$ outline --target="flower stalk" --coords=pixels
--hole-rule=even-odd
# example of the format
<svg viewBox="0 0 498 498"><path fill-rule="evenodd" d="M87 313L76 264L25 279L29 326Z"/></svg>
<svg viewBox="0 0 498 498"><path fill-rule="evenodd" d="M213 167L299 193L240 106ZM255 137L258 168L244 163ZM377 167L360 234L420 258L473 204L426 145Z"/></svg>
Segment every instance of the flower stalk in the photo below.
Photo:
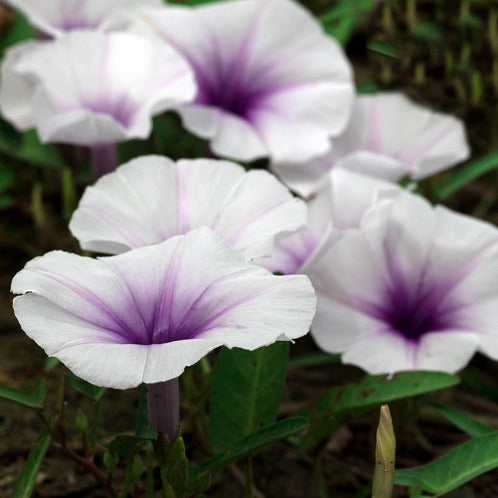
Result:
<svg viewBox="0 0 498 498"><path fill-rule="evenodd" d="M118 164L117 151L116 144L113 143L109 144L98 144L91 147L91 162L92 170L95 180L106 174L115 170Z"/></svg>
<svg viewBox="0 0 498 498"><path fill-rule="evenodd" d="M179 433L179 386L178 377L168 381L147 385L147 401L150 426L157 428L159 434L165 434L170 442L175 441Z"/></svg>

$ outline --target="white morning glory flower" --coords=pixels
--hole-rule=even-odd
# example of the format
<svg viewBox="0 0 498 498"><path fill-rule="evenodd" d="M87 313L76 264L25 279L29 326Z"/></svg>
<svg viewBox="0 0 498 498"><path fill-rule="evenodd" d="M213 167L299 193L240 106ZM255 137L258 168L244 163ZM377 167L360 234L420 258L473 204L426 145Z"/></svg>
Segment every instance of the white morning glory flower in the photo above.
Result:
<svg viewBox="0 0 498 498"><path fill-rule="evenodd" d="M351 68L339 45L325 33L312 15L296 2L288 0L240 0L225 2L219 2L194 8L174 7L142 9L142 19L155 34L172 45L188 59L194 70L198 86L197 96L193 104L184 107L179 111L188 130L210 141L211 148L216 155L243 160L250 160L268 156L276 160L306 160L325 153L331 148L329 138L342 132L350 115L354 91Z"/></svg>
<svg viewBox="0 0 498 498"><path fill-rule="evenodd" d="M70 31L86 29L105 29L112 16L118 11L144 5L162 5L162 0L6 0L9 5L23 13L40 32L52 37L59 37Z"/></svg>
<svg viewBox="0 0 498 498"><path fill-rule="evenodd" d="M276 277L261 267L247 263L240 254L210 229L203 227L159 244L96 260L55 250L31 261L13 279L12 292L23 295L14 298L14 310L23 330L51 356L58 358L73 372L83 379L96 385L120 389L132 388L142 383L150 384L148 400L151 423L174 440L178 432L178 377L186 367L195 363L212 350L222 345L253 350L281 339L293 340L307 333L314 314L315 296L308 278L304 276Z"/></svg>
<svg viewBox="0 0 498 498"><path fill-rule="evenodd" d="M192 72L185 60L166 44L127 33L80 32L71 33L60 39L43 43L15 46L7 55L2 67L2 77L0 89L0 108L4 116L19 129L36 128L42 142L54 142L84 145L95 147L135 138L146 138L150 133L152 116L191 100L195 94L196 88Z"/></svg>
<svg viewBox="0 0 498 498"><path fill-rule="evenodd" d="M467 159L470 152L462 122L455 117L437 112L413 103L401 93L380 93L370 95L363 95L356 98L350 123L343 134L334 140L333 147L329 153L306 163L276 163L271 167L289 187L307 198L316 191L327 172L338 166L395 182L404 177L416 180L427 177Z"/></svg>
<svg viewBox="0 0 498 498"><path fill-rule="evenodd" d="M117 253L146 245L154 244L204 225L211 227L249 259L270 254L277 235L294 231L306 224L306 208L304 202L296 198L271 174L262 170L254 170L247 172L240 166L227 161L205 159L172 161L167 158L158 156L145 156L131 161L99 179L95 185L87 188L70 222L70 229L84 249L107 253Z"/></svg>
<svg viewBox="0 0 498 498"><path fill-rule="evenodd" d="M312 264L315 259L320 257L324 244L329 245L341 237L346 230L359 228L362 219L366 212L383 200L388 199L398 194L401 190L399 186L362 174L340 168L335 168L325 177L326 181L316 196L307 202L308 212L308 223L305 229L290 235L279 236L274 249L270 258L264 258L256 262L271 271L287 274L302 273L307 273L308 266Z"/></svg>
<svg viewBox="0 0 498 498"><path fill-rule="evenodd" d="M498 360L498 232L494 226L453 212L441 206L433 207L423 199L404 192L389 202L382 203L364 215L359 229L348 231L316 260L308 272L318 294L318 309L312 328L313 337L319 346L326 351L343 353L342 361L356 365L371 373L391 373L403 370L436 370L454 372L464 367L477 350Z"/></svg>
<svg viewBox="0 0 498 498"><path fill-rule="evenodd" d="M204 227L155 245L137 249L123 254L95 259L58 251L54 251L30 261L13 279L11 292L24 295L14 298L14 310L23 330L45 350L48 355L57 357L77 375L96 385L123 389L137 386L141 383L156 383L178 377L187 365L192 365L217 346L239 347L252 350L272 343L282 336L293 340L307 333L314 313L314 292L306 276L274 276L261 267L247 263L241 255L211 230Z"/></svg>

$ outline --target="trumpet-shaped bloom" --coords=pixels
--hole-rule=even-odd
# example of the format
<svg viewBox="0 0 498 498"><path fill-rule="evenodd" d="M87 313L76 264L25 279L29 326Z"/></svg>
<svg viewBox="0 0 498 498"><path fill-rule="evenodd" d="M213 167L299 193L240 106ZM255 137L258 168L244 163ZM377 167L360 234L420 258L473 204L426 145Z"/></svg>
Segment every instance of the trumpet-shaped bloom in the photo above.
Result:
<svg viewBox="0 0 498 498"><path fill-rule="evenodd" d="M205 159L172 161L161 156L147 156L133 160L122 166L115 172L103 177L93 186L87 188L70 223L70 229L84 249L108 253L116 253L159 242L204 225L211 227L249 259L270 254L276 235L296 230L306 223L306 208L304 202L293 197L290 193L274 176L263 170L254 170L246 173L242 167L227 161Z"/></svg>
<svg viewBox="0 0 498 498"><path fill-rule="evenodd" d="M191 365L218 346L238 347L252 350L272 343L281 338L294 339L307 333L314 313L315 296L308 278L304 276L275 277L261 267L247 263L241 255L211 230L204 227L155 245L96 260L55 250L31 261L13 279L12 292L23 295L14 298L14 310L23 330L51 356L56 357L78 376L96 385L122 389L134 387L142 383L158 383L177 378L187 366Z"/></svg>
<svg viewBox="0 0 498 498"><path fill-rule="evenodd" d="M498 233L495 227L440 207L432 208L427 201L406 193L379 205L364 216L359 229L349 231L327 249L308 272L318 294L318 311L311 330L315 341L323 350L343 353L343 361L359 366L371 373L392 372L415 369L455 372L463 367L477 350L498 360Z"/></svg>
<svg viewBox="0 0 498 498"><path fill-rule="evenodd" d="M313 16L295 2L288 0L241 0L234 2L221 2L195 8L170 7L161 9L143 9L142 17L157 35L180 51L191 63L197 79L198 91L194 104L183 107L180 111L185 127L197 135L210 140L211 148L217 155L246 160L269 156L277 160L306 160L324 153L330 148L329 138L338 134L344 129L350 114L353 95L352 73L350 66L338 44L325 34Z"/></svg>
<svg viewBox="0 0 498 498"><path fill-rule="evenodd" d="M21 12L43 33L52 37L58 37L73 30L90 29L104 29L115 12L124 9L130 9L136 6L145 4L150 5L161 5L161 0L42 0L7 0L8 4Z"/></svg>
<svg viewBox="0 0 498 498"><path fill-rule="evenodd" d="M363 216L371 209L384 199L391 198L401 192L400 188L396 185L358 173L340 168L335 168L326 177L326 182L316 196L307 202L308 212L308 223L305 229L293 234L279 237L270 258L260 259L258 263L273 272L278 272L286 274L307 273L307 268L319 257L324 249L324 243L328 246L340 238L346 230L359 228Z"/></svg>
<svg viewBox="0 0 498 498"><path fill-rule="evenodd" d="M193 99L196 89L193 74L185 60L167 45L126 33L114 33L86 32L80 31L50 42L17 46L8 53L2 67L2 77L0 91L0 108L5 117L20 129L36 127L42 142L60 142L90 146L121 141L131 138L145 138L151 131L151 116Z"/></svg>
<svg viewBox="0 0 498 498"><path fill-rule="evenodd" d="M464 127L461 121L452 116L436 112L413 103L403 95L398 93L379 93L357 97L350 122L344 133L334 141L333 149L328 153L307 163L288 163L274 164L273 169L288 186L306 197L316 191L327 172L337 166L361 172L391 181L397 181L405 176L416 180L425 178L468 158L469 150Z"/></svg>

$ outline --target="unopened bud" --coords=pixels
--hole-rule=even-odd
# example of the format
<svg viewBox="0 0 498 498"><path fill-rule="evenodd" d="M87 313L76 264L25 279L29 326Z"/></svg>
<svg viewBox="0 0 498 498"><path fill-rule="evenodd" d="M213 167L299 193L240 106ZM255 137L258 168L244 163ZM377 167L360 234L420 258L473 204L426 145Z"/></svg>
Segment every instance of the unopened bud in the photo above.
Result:
<svg viewBox="0 0 498 498"><path fill-rule="evenodd" d="M103 456L103 461L106 468L109 473L113 472L117 466L119 462L119 456L114 453L111 452L107 449L106 449Z"/></svg>
<svg viewBox="0 0 498 498"><path fill-rule="evenodd" d="M390 411L388 405L382 405L380 409L380 415L376 439L376 460L372 488L372 498L391 498L392 494L394 478L396 441Z"/></svg>
<svg viewBox="0 0 498 498"><path fill-rule="evenodd" d="M80 410L78 410L76 417L76 426L78 430L82 433L86 433L89 423L88 425L88 420L85 414Z"/></svg>

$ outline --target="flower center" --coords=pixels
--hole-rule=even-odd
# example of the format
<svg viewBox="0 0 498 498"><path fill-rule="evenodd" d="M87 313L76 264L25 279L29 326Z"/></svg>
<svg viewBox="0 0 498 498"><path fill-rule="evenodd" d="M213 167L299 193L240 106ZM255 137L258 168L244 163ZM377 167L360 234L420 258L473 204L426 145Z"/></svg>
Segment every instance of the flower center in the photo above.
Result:
<svg viewBox="0 0 498 498"><path fill-rule="evenodd" d="M250 121L251 113L258 105L261 99L269 93L264 84L264 69L257 78L249 74L244 62L236 60L224 67L220 61L215 60L208 72L194 63L198 88L198 92L195 102L199 104L216 107Z"/></svg>
<svg viewBox="0 0 498 498"><path fill-rule="evenodd" d="M407 340L417 342L428 332L441 332L447 330L454 330L456 325L453 311L455 307L448 302L448 289L436 285L430 288L413 290L403 280L395 283L386 290L385 297L385 304L380 313L380 317L389 327L394 332L401 335Z"/></svg>

